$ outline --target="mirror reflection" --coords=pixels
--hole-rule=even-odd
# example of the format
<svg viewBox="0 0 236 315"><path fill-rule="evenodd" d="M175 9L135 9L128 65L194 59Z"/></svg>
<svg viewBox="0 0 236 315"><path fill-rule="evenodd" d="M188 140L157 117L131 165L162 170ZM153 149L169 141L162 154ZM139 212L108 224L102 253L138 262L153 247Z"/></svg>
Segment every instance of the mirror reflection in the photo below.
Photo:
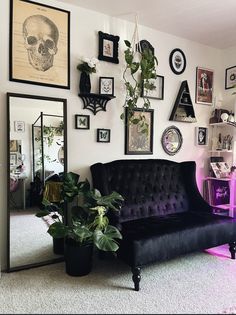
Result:
<svg viewBox="0 0 236 315"><path fill-rule="evenodd" d="M161 141L162 142L162 146L165 152L169 155L173 155L177 153L180 149L182 145L182 135L180 131L177 127L173 126L166 128L163 133Z"/></svg>
<svg viewBox="0 0 236 315"><path fill-rule="evenodd" d="M65 160L65 134L64 119L66 104L66 100L60 99L14 94L8 93L9 124L9 196L8 200L9 226L9 269L35 264L43 263L63 257L53 252L53 241L51 236L47 232L50 223L50 218L44 217L40 219L34 215L42 208L42 200L46 191L48 192L50 187L50 194L46 194L48 199L57 198L59 193L58 186L61 184L63 175L66 170ZM54 187L57 187L56 191L54 191Z"/></svg>

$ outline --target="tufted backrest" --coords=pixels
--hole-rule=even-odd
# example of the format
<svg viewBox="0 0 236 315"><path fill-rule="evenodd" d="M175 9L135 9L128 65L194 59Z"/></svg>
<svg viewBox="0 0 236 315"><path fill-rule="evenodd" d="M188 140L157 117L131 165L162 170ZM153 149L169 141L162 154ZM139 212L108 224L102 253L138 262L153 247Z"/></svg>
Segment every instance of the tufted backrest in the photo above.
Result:
<svg viewBox="0 0 236 315"><path fill-rule="evenodd" d="M183 173L184 171L182 163L179 163L167 160L155 159L142 159L136 160L130 159L128 160L118 160L107 163L98 163L91 166L94 187L100 190L102 194L108 194L113 191L117 191L124 197L125 201L120 213L119 221L122 222L142 218L153 216L158 216L187 211L189 207L188 195L187 195Z"/></svg>

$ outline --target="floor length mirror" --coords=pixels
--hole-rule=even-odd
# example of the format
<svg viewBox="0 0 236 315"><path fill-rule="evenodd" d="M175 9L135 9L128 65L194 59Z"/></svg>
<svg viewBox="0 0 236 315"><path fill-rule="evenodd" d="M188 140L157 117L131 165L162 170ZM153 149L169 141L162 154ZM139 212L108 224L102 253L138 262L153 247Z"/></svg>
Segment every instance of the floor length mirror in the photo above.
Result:
<svg viewBox="0 0 236 315"><path fill-rule="evenodd" d="M49 225L53 222L51 217L37 218L36 214L42 207L42 201L47 190L47 199L52 202L58 202L58 187L62 182L63 175L67 170L66 114L66 100L62 99L28 95L11 93L7 93L8 121L8 238L8 271L14 271L34 267L63 260L63 255L58 253L53 246L53 241L51 236L47 232Z"/></svg>

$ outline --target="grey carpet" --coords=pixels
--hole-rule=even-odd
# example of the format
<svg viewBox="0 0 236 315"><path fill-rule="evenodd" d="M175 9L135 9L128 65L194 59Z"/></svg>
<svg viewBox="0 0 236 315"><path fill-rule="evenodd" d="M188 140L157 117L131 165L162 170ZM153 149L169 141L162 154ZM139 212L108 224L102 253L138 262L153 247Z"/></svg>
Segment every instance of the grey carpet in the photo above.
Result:
<svg viewBox="0 0 236 315"><path fill-rule="evenodd" d="M157 314L190 314L194 313L207 314L216 314L225 312L236 305L236 261L229 259L229 253L227 248L225 246L212 249L208 252L195 253L180 257L166 262L153 264L143 269L141 284L141 291L137 292L132 290L131 274L127 266L119 261L106 261L95 259L93 269L89 275L82 277L72 277L67 275L64 270L64 263L55 264L33 269L7 274L3 272L0 284L0 313L8 313L43 314L47 313L70 314L148 314L152 313Z"/></svg>

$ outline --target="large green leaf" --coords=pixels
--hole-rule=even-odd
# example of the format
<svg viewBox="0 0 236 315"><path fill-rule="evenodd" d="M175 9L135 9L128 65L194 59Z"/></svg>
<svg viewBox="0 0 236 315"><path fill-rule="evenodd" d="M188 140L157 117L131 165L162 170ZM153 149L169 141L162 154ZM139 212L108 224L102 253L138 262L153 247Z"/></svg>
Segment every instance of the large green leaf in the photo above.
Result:
<svg viewBox="0 0 236 315"><path fill-rule="evenodd" d="M100 230L95 230L94 235L94 243L98 249L105 251L112 251L114 252L118 250L119 246L115 240L116 239L122 239L122 236L117 228L113 227L115 226L108 225L104 232L103 232Z"/></svg>
<svg viewBox="0 0 236 315"><path fill-rule="evenodd" d="M124 201L124 198L118 193L113 191L111 194L105 196L97 197L95 199L97 203L97 205L102 205L106 207L111 209L119 211L118 210L120 209L120 205L121 201Z"/></svg>
<svg viewBox="0 0 236 315"><path fill-rule="evenodd" d="M87 242L92 239L93 233L94 232L90 231L88 227L84 226L78 224L78 225L73 227L71 231L73 234L73 238L77 241L82 244Z"/></svg>
<svg viewBox="0 0 236 315"><path fill-rule="evenodd" d="M68 231L68 227L67 227L61 222L56 222L52 224L51 224L47 232L54 238L62 238L66 236Z"/></svg>

